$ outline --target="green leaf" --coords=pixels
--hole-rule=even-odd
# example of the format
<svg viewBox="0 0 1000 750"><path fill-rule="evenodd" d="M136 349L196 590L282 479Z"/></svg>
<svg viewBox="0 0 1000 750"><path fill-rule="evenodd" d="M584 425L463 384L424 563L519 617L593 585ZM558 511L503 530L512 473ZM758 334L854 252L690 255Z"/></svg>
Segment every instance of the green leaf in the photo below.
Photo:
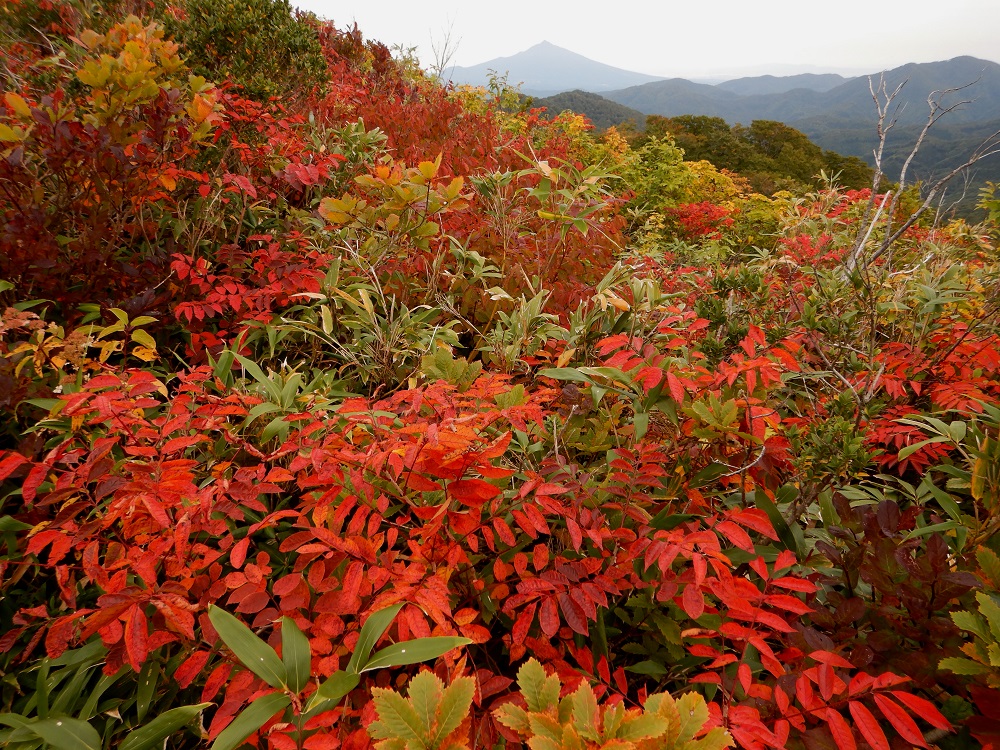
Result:
<svg viewBox="0 0 1000 750"><path fill-rule="evenodd" d="M778 508L763 492L754 494L754 504L766 513L784 547L793 552L801 559L804 555L800 545L798 537L786 521Z"/></svg>
<svg viewBox="0 0 1000 750"><path fill-rule="evenodd" d="M443 683L433 672L423 671L413 677L410 681L407 692L408 698L423 725L429 731L434 725L438 706L441 700L444 687Z"/></svg>
<svg viewBox="0 0 1000 750"><path fill-rule="evenodd" d="M967 611L958 611L950 614L957 627L973 633L985 641L989 640L989 631L986 623L978 614Z"/></svg>
<svg viewBox="0 0 1000 750"><path fill-rule="evenodd" d="M0 517L0 532L17 531L27 530L32 528L31 524L26 524L10 516Z"/></svg>
<svg viewBox="0 0 1000 750"><path fill-rule="evenodd" d="M901 461L926 446L930 444L945 442L949 441L951 437L941 436L936 436L905 447L899 450L897 458Z"/></svg>
<svg viewBox="0 0 1000 750"><path fill-rule="evenodd" d="M153 659L147 659L139 676L139 683L137 691L137 714L138 722L142 722L147 712L154 693L159 676L160 668L159 662Z"/></svg>
<svg viewBox="0 0 1000 750"><path fill-rule="evenodd" d="M347 666L346 671L359 674L367 661L372 649L387 629L404 605L403 602L378 611L369 616L361 630L351 658Z"/></svg>
<svg viewBox="0 0 1000 750"><path fill-rule="evenodd" d="M573 708L573 723L578 733L585 739L595 742L601 742L600 732L599 711L596 696L590 684L584 680L571 697Z"/></svg>
<svg viewBox="0 0 1000 750"><path fill-rule="evenodd" d="M982 571L991 585L995 588L1000 589L1000 557L992 550L986 547L982 547L977 550L976 557Z"/></svg>
<svg viewBox="0 0 1000 750"><path fill-rule="evenodd" d="M519 670L517 674L517 681L522 694L526 702L528 711L534 713L543 712L558 704L560 689L560 681L557 675L546 676L544 669L538 661L533 658L527 661Z"/></svg>
<svg viewBox="0 0 1000 750"><path fill-rule="evenodd" d="M400 738L410 740L418 740L422 745L430 728L423 725L420 717L410 702L391 689L374 688L372 691L373 701L379 720L371 724L368 730L370 735L376 739Z"/></svg>
<svg viewBox="0 0 1000 750"><path fill-rule="evenodd" d="M694 737L701 729L708 720L709 714L705 699L697 693L689 692L682 695L676 702L676 706L681 719L681 724L677 742L679 747Z"/></svg>
<svg viewBox="0 0 1000 750"><path fill-rule="evenodd" d="M948 521L940 523L916 528L909 532L904 538L906 540L926 536L934 533L950 531L961 526L961 524L954 521Z"/></svg>
<svg viewBox="0 0 1000 750"><path fill-rule="evenodd" d="M939 669L950 671L960 675L970 676L990 674L992 670L986 665L968 659L956 657L949 657L940 660L939 665Z"/></svg>
<svg viewBox="0 0 1000 750"><path fill-rule="evenodd" d="M39 720L31 723L27 728L57 750L101 750L102 746L101 738L97 731L87 722L69 717L56 717Z"/></svg>
<svg viewBox="0 0 1000 750"><path fill-rule="evenodd" d="M657 737L667 731L668 727L667 720L655 714L647 713L632 719L623 722L617 733L617 739L629 742L638 742L642 740Z"/></svg>
<svg viewBox="0 0 1000 750"><path fill-rule="evenodd" d="M263 726L271 717L291 704L291 698L286 693L271 693L255 700L234 719L218 736L209 750L234 750L242 744L244 740Z"/></svg>
<svg viewBox="0 0 1000 750"><path fill-rule="evenodd" d="M626 667L626 671L648 676L653 677L662 677L668 674L668 670L661 663L650 660L645 660Z"/></svg>
<svg viewBox="0 0 1000 750"><path fill-rule="evenodd" d="M202 703L171 709L158 716L145 725L132 730L124 741L118 746L118 750L149 750L162 745L163 740L188 724L212 703Z"/></svg>
<svg viewBox="0 0 1000 750"><path fill-rule="evenodd" d="M528 713L522 708L512 703L504 703L499 708L494 711L494 716L498 722L511 729L520 733L526 733L530 730Z"/></svg>
<svg viewBox="0 0 1000 750"><path fill-rule="evenodd" d="M308 639L291 618L283 616L281 629L282 641L282 659L288 680L288 688L297 693L305 687L311 675L311 651Z"/></svg>
<svg viewBox="0 0 1000 750"><path fill-rule="evenodd" d="M437 747L453 732L460 726L470 710L475 693L475 679L471 677L460 677L454 679L450 685L445 689L437 709L437 729L431 745ZM412 686L410 692L412 696Z"/></svg>
<svg viewBox="0 0 1000 750"><path fill-rule="evenodd" d="M142 330L136 330L132 332L131 337L132 341L152 350L156 350L156 342L150 334Z"/></svg>
<svg viewBox="0 0 1000 750"><path fill-rule="evenodd" d="M432 660L446 653L451 650L472 643L471 639L460 637L443 637L420 638L391 645L375 653L360 671L365 672L381 668L401 666Z"/></svg>
<svg viewBox="0 0 1000 750"><path fill-rule="evenodd" d="M287 686L287 677L285 668L275 651L235 617L224 610L214 605L209 605L209 618L224 643L237 657L243 665L263 679L270 686L278 688Z"/></svg>
<svg viewBox="0 0 1000 750"><path fill-rule="evenodd" d="M307 711L311 713L318 708L328 703L337 703L360 683L360 676L356 673L339 670L326 680L310 698L306 707Z"/></svg>

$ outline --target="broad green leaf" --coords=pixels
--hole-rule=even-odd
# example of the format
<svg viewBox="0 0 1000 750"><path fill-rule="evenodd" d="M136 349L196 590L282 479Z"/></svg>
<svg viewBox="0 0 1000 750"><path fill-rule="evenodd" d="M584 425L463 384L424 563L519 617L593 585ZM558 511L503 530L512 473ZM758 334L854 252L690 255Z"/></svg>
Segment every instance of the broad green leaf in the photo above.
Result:
<svg viewBox="0 0 1000 750"><path fill-rule="evenodd" d="M425 726L411 703L393 690L389 689L374 688L372 691L373 701L379 720L370 725L368 730L371 736L376 739L402 738L408 740L416 740L423 745L430 728Z"/></svg>
<svg viewBox="0 0 1000 750"><path fill-rule="evenodd" d="M544 669L536 659L532 658L527 661L519 670L517 674L517 682L525 701L529 712L543 712L557 705L560 692L560 681L557 675L546 676Z"/></svg>
<svg viewBox="0 0 1000 750"><path fill-rule="evenodd" d="M423 725L429 729L434 726L438 706L441 700L444 688L443 682L431 671L423 671L416 675L410 680L407 691L407 696Z"/></svg>
<svg viewBox="0 0 1000 750"><path fill-rule="evenodd" d="M472 643L471 639L460 637L431 637L416 639L391 645L375 653L360 671L365 672L376 669L414 664L435 659L451 650Z"/></svg>
<svg viewBox="0 0 1000 750"><path fill-rule="evenodd" d="M202 703L171 709L158 716L145 725L132 730L124 741L118 746L118 750L149 750L162 746L163 740L187 725L212 703Z"/></svg>
<svg viewBox="0 0 1000 750"><path fill-rule="evenodd" d="M585 679L571 697L573 708L573 722L578 733L585 739L595 742L601 742L600 732L599 711L596 697L592 687Z"/></svg>
<svg viewBox="0 0 1000 750"><path fill-rule="evenodd" d="M494 711L494 716L498 722L509 728L521 733L527 733L529 730L529 720L528 713L522 708L510 702L503 704Z"/></svg>
<svg viewBox="0 0 1000 750"><path fill-rule="evenodd" d="M271 693L255 700L240 713L218 736L209 750L234 750L242 744L244 740L263 726L271 717L291 704L291 698L286 693Z"/></svg>
<svg viewBox="0 0 1000 750"><path fill-rule="evenodd" d="M283 616L281 633L282 637L282 659L287 677L289 690L298 693L305 687L311 675L311 651L308 639L302 632L291 618Z"/></svg>
<svg viewBox="0 0 1000 750"><path fill-rule="evenodd" d="M362 628L350 660L345 671L359 674L367 661L372 649L387 629L404 605L403 602L378 611L369 616Z"/></svg>
<svg viewBox="0 0 1000 750"><path fill-rule="evenodd" d="M356 673L339 670L326 680L310 698L306 707L307 711L311 713L323 704L331 703L336 704L360 683L360 676Z"/></svg>
<svg viewBox="0 0 1000 750"><path fill-rule="evenodd" d="M989 624L994 639L1000 640L1000 604L989 593L983 592L978 592L975 597L979 603L979 610Z"/></svg>
<svg viewBox="0 0 1000 750"><path fill-rule="evenodd" d="M960 675L971 676L987 674L991 674L991 669L985 665L968 659L956 657L950 657L939 660L939 669L950 671Z"/></svg>
<svg viewBox="0 0 1000 750"><path fill-rule="evenodd" d="M460 726L470 710L475 693L475 679L471 677L458 677L445 689L437 709L437 730L432 742L433 746L438 746L453 732Z"/></svg>
<svg viewBox="0 0 1000 750"><path fill-rule="evenodd" d="M150 334L140 329L132 332L131 337L132 341L153 350L156 350L156 342Z"/></svg>
<svg viewBox="0 0 1000 750"><path fill-rule="evenodd" d="M668 725L664 718L652 713L647 713L632 719L623 721L617 733L617 739L629 742L636 742L646 739L657 737L667 731Z"/></svg>
<svg viewBox="0 0 1000 750"><path fill-rule="evenodd" d="M235 617L224 610L214 605L209 605L209 617L220 637L226 645L234 653L244 666L256 674L268 684L273 687L279 688L287 685L286 670L274 650L258 637L245 625Z"/></svg>
<svg viewBox="0 0 1000 750"><path fill-rule="evenodd" d="M677 742L678 746L685 743L694 737L708 720L709 714L705 699L697 693L689 692L682 695L676 702L677 709L681 719L681 724Z"/></svg>
<svg viewBox="0 0 1000 750"><path fill-rule="evenodd" d="M951 612L951 617L955 623L959 628L973 633L984 640L989 640L989 630L985 621L977 613L966 611Z"/></svg>
<svg viewBox="0 0 1000 750"><path fill-rule="evenodd" d="M990 583L995 588L1000 589L1000 557L992 550L986 547L982 547L978 549L976 554L977 560L983 572Z"/></svg>
<svg viewBox="0 0 1000 750"><path fill-rule="evenodd" d="M32 528L31 524L26 524L10 516L0 517L0 532L15 531L24 531Z"/></svg>
<svg viewBox="0 0 1000 750"><path fill-rule="evenodd" d="M101 750L102 742L99 734L90 724L84 721L68 717L53 717L32 722L28 728L56 750Z"/></svg>
<svg viewBox="0 0 1000 750"><path fill-rule="evenodd" d="M898 453L898 460L901 461L926 446L930 444L945 442L949 441L951 437L941 436L936 436L902 448Z"/></svg>

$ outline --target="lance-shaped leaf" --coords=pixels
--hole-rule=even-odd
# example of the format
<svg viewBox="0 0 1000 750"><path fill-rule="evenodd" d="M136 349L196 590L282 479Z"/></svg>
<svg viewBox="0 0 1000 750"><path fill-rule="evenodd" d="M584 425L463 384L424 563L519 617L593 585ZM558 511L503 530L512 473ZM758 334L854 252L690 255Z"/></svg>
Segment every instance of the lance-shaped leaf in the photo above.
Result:
<svg viewBox="0 0 1000 750"><path fill-rule="evenodd" d="M268 720L278 712L290 705L292 699L285 693L271 693L255 700L234 719L218 736L212 745L210 750L233 750L241 745L245 739L262 727Z"/></svg>
<svg viewBox="0 0 1000 750"><path fill-rule="evenodd" d="M461 637L442 636L438 637L420 638L391 645L375 653L360 671L365 672L376 669L408 665L435 659L453 649L471 643L470 639Z"/></svg>
<svg viewBox="0 0 1000 750"><path fill-rule="evenodd" d="M307 683L311 674L311 652L308 639L291 618L282 617L282 659L287 676L289 689L297 693L303 689Z"/></svg>
<svg viewBox="0 0 1000 750"><path fill-rule="evenodd" d="M339 670L326 680L310 698L306 707L307 711L311 714L320 709L325 710L329 707L331 708L359 684L360 675L342 670Z"/></svg>
<svg viewBox="0 0 1000 750"><path fill-rule="evenodd" d="M151 750L156 747L162 746L163 740L191 722L197 716L212 703L203 703L171 709L158 716L147 724L130 732L127 738L119 746L119 750Z"/></svg>
<svg viewBox="0 0 1000 750"><path fill-rule="evenodd" d="M232 615L213 605L209 606L209 617L220 637L226 645L237 657L241 663L271 686L278 688L287 686L287 674L284 666L274 650L258 637L245 625Z"/></svg>
<svg viewBox="0 0 1000 750"><path fill-rule="evenodd" d="M378 611L369 616L361 630L353 653L346 669L347 672L360 673L368 659L374 646L404 605L400 603Z"/></svg>

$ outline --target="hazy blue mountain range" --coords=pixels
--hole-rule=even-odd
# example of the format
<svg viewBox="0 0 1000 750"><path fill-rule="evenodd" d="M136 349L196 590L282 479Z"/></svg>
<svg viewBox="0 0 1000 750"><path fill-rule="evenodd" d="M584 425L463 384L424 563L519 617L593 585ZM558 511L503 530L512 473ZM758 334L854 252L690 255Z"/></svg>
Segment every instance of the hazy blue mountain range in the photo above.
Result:
<svg viewBox="0 0 1000 750"><path fill-rule="evenodd" d="M671 116L695 114L721 117L729 122L748 123L755 119L778 120L798 128L797 123L822 119L832 126L873 123L876 119L867 76L847 80L825 91L801 88L773 93L739 94L722 84L714 86L675 78L603 93L605 97L648 114ZM966 89L943 96L942 102L949 105L966 99L975 100L947 116L950 124L978 122L1000 118L1000 64L971 57L960 57L948 61L905 65L884 73L889 92L906 80L896 104L906 104L898 115L899 126L919 124L926 120L928 109L926 101L930 92L970 84ZM763 87L752 83L761 79L740 79L738 88L745 91Z"/></svg>
<svg viewBox="0 0 1000 750"><path fill-rule="evenodd" d="M451 80L484 85L489 69L508 74L509 84L523 83L522 92L537 97L535 102L556 113L568 108L587 115L599 129L630 120L641 126L643 115L678 116L688 114L721 117L729 123L749 125L753 120L778 120L801 131L822 148L873 162L876 115L867 76L848 78L832 73L744 77L713 85L677 78L661 79L608 66L548 43L542 43L524 52L468 68L456 68ZM930 92L965 87L941 96L941 102L947 106L968 100L935 126L912 165L908 179L931 179L962 163L983 140L1000 129L1000 64L967 56L939 62L909 64L884 72L888 92L906 81L893 107L898 121L890 136L883 166L890 177L896 176L929 113L927 99ZM1000 182L1000 154L978 164L968 201L986 181ZM871 76L878 83L878 71Z"/></svg>
<svg viewBox="0 0 1000 750"><path fill-rule="evenodd" d="M630 71L601 63L547 42L543 42L510 57L501 57L470 67L455 67L446 72L447 77L455 84L488 85L490 71L505 75L510 85L521 84L522 93L534 96L546 96L576 89L594 92L604 92L661 80L659 77Z"/></svg>
<svg viewBox="0 0 1000 750"><path fill-rule="evenodd" d="M834 88L850 80L836 73L820 74L805 73L796 75L782 76L766 75L734 79L717 84L716 88L732 92L744 96L766 94L777 94L799 89L805 89L823 92Z"/></svg>

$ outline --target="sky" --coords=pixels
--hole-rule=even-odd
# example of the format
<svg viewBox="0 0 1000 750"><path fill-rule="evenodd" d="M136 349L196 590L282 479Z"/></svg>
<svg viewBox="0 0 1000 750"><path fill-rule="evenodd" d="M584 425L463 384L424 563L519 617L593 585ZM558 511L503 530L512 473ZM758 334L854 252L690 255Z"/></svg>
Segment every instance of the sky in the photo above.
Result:
<svg viewBox="0 0 1000 750"><path fill-rule="evenodd" d="M851 75L879 72L910 62L929 62L967 55L1000 62L1000 0L833 0L823 3L807 0L634 0L618 3L583 0L495 0L489 3L476 0L291 0L293 5L333 21L341 29L356 22L366 38L415 50L425 68L432 65L450 33L451 64L467 66L515 54L544 40L615 67L661 76L706 77L732 75L791 74L801 72L835 72Z"/></svg>

